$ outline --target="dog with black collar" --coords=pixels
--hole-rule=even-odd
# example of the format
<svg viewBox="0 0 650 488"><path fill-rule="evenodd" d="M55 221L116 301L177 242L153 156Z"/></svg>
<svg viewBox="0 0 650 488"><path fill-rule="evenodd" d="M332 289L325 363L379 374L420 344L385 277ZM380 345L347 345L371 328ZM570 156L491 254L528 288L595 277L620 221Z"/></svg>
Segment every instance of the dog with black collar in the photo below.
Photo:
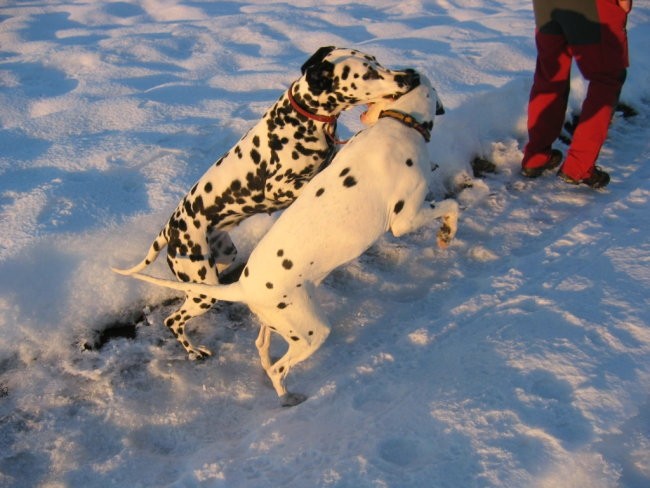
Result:
<svg viewBox="0 0 650 488"><path fill-rule="evenodd" d="M361 120L372 126L356 135L338 153L329 166L311 180L300 196L278 219L254 249L238 282L228 285L191 284L159 279L137 273L131 276L145 281L216 300L245 302L260 320L261 327L256 343L262 364L284 406L296 405L306 399L304 395L289 392L285 385L286 376L294 365L310 357L324 342L330 331L330 324L318 303L313 299L314 289L330 272L362 254L388 229L397 237L438 219L443 220L438 232L438 244L444 248L456 234L459 205L450 199L432 205L424 200L428 191L427 176L431 170L427 144L435 116L443 112L437 93L425 77L421 77L421 84L395 101L383 100L372 104ZM288 343L288 351L275 362L270 359L269 349L272 331L278 334Z"/></svg>

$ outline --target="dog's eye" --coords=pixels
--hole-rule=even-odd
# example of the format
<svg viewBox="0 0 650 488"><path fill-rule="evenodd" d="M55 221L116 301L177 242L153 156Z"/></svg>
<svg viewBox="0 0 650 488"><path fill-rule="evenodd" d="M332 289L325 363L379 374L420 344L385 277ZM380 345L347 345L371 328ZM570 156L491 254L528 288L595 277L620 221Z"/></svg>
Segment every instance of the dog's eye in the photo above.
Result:
<svg viewBox="0 0 650 488"><path fill-rule="evenodd" d="M363 76L364 81L365 80L373 80L382 79L382 78L379 73L379 72L373 69L369 69Z"/></svg>

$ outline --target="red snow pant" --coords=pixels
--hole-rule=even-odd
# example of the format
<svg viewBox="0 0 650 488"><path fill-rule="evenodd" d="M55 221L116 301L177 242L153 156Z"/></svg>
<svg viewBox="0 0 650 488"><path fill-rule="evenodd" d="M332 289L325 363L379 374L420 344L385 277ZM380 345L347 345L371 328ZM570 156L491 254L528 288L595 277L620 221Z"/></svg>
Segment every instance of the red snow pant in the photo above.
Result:
<svg viewBox="0 0 650 488"><path fill-rule="evenodd" d="M582 75L588 82L588 90L582 105L581 113L562 170L567 175L577 180L591 176L597 157L606 138L613 111L623 84L628 64L627 37L625 29L627 14L616 4L616 0L595 0L599 19L597 24L576 12L554 11L553 20L536 30L535 38L538 52L536 67L528 107L528 130L529 140L524 150L522 167L532 168L542 166L548 161L552 144L560 135L565 118L569 93L570 73L573 58Z"/></svg>

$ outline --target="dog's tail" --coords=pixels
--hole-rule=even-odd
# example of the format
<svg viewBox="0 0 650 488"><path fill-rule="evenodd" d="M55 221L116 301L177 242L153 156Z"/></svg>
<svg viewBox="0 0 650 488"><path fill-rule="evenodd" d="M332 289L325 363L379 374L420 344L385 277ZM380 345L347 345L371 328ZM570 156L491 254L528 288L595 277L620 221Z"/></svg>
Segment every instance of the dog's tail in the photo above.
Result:
<svg viewBox="0 0 650 488"><path fill-rule="evenodd" d="M158 278L127 270L126 271L112 268L113 271L119 274L126 275L147 282L161 286L181 291L191 295L202 295L219 300L234 302L245 302L243 293L239 282L226 285L211 285L198 283L182 282Z"/></svg>
<svg viewBox="0 0 650 488"><path fill-rule="evenodd" d="M128 269L120 270L112 268L115 272L125 275L131 275L141 271L151 264L158 256L161 250L168 244L168 240L165 234L165 228L158 235L151 245L145 258L138 264Z"/></svg>

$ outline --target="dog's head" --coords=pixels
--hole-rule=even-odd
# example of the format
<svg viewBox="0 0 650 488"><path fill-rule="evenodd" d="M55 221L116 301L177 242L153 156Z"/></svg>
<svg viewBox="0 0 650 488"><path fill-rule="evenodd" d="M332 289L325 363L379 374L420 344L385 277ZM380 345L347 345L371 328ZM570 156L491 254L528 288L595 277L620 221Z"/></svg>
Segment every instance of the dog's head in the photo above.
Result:
<svg viewBox="0 0 650 488"><path fill-rule="evenodd" d="M419 84L407 93L395 99L382 99L368 105L368 110L361 115L361 121L366 125L370 126L376 123L382 111L387 110L395 110L410 115L423 125L433 127L433 121L435 116L445 114L443 105L438 96L437 92L426 76L419 75Z"/></svg>
<svg viewBox="0 0 650 488"><path fill-rule="evenodd" d="M385 68L372 56L353 49L337 48L331 46L318 49L303 65L301 69L306 90L293 94L301 98L304 105L316 111L336 114L351 106L369 103L386 98L394 99L408 92L419 84L419 75L413 70L396 71Z"/></svg>

